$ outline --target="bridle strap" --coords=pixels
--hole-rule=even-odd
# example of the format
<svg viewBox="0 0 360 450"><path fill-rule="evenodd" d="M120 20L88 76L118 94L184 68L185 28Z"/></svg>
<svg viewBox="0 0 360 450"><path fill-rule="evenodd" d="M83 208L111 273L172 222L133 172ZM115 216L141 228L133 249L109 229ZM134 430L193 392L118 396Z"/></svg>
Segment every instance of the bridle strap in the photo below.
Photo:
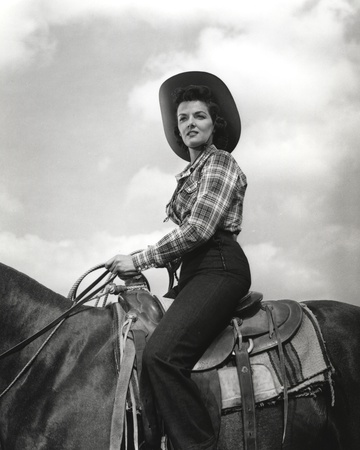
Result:
<svg viewBox="0 0 360 450"><path fill-rule="evenodd" d="M14 346L8 350L0 354L0 360L20 350L58 324L62 320L66 318L77 310L79 309L79 307L88 301L97 293L102 290L105 286L113 281L116 277L116 275L111 276L108 280L99 287L95 289L95 291L85 297L84 296L106 276L110 272L107 270L101 275L87 288L74 300L75 304L47 325L37 332Z"/></svg>

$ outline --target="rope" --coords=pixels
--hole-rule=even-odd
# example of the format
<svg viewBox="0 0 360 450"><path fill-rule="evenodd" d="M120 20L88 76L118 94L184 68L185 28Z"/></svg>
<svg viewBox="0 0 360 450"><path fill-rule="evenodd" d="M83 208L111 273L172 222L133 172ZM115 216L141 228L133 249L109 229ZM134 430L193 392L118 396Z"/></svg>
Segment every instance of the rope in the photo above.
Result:
<svg viewBox="0 0 360 450"><path fill-rule="evenodd" d="M75 282L68 295L68 298L74 302L74 303L78 303L80 299L81 299L98 284L100 280L109 274L108 278L103 286L102 286L93 293L93 295L98 292L101 291L116 278L117 275L112 274L107 270L99 277L85 289L82 293L75 297L77 290L82 280L89 274L94 271L104 267L104 264L99 264L86 272ZM91 296L87 301L92 300ZM81 302L84 303L84 301Z"/></svg>
<svg viewBox="0 0 360 450"><path fill-rule="evenodd" d="M71 299L72 301L75 296L79 286L86 276L87 276L94 271L105 267L105 266L104 262L93 267L88 270L76 280L69 292L67 296L67 298Z"/></svg>

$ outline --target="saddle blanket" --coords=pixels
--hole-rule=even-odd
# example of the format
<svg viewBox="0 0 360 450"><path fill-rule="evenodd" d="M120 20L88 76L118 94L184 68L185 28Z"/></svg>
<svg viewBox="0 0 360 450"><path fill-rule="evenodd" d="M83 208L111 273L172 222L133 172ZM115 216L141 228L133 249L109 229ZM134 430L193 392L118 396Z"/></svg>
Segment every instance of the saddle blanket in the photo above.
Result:
<svg viewBox="0 0 360 450"><path fill-rule="evenodd" d="M285 359L286 379L288 394L295 393L314 384L327 382L332 384L331 376L333 368L328 357L325 345L318 322L313 314L306 306L302 304L304 314L302 323L298 331L292 339L283 345ZM250 357L253 379L255 402L259 403L277 398L283 391L283 383L277 347L267 351ZM222 410L241 405L241 396L239 382L236 367L229 366L218 369L222 400Z"/></svg>

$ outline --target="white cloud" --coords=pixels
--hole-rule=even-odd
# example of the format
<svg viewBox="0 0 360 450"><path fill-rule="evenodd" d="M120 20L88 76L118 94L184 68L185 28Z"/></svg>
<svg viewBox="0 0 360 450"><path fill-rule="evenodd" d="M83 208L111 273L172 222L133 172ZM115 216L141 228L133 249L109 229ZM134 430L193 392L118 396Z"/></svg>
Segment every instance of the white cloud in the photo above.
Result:
<svg viewBox="0 0 360 450"><path fill-rule="evenodd" d="M322 230L315 230L289 246L283 248L270 241L249 245L244 245L244 249L249 259L253 280L252 289L263 292L265 299L292 298L298 300L326 298L356 303L357 281L357 268L359 264L360 238L359 230L351 229L345 230L341 227L330 226ZM150 233L122 236L114 236L104 232L94 234L88 239L78 240L47 241L35 235L29 235L18 237L8 231L0 233L1 262L25 273L56 292L66 295L76 280L89 269L105 261L118 253L127 254L132 251L144 248L150 243L156 243L163 235L165 231L154 231ZM153 269L144 273L149 280L154 294L160 297L167 291L167 274L165 269ZM347 283L347 293L353 293L355 297L343 298L343 289L338 287L338 278Z"/></svg>
<svg viewBox="0 0 360 450"><path fill-rule="evenodd" d="M190 0L184 0L180 3L174 2L149 2L145 0L75 0L4 0L0 5L0 65L28 59L39 51L54 51L54 44L49 37L49 28L52 24L61 25L77 21L90 22L97 18L107 18L111 20L127 15L129 24L134 20L141 20L157 27L162 26L167 27L185 22L189 25L204 23L211 23L215 26L240 31L244 37L250 36L254 48L248 47L241 51L253 50L256 59L258 45L264 42L275 48L287 48L296 61L298 55L296 48L305 49L309 47L322 50L323 57L337 56L339 47L330 45L331 41L341 40L343 22L356 9L344 0L334 0L327 2L316 2L312 7L304 0L298 0L290 2L286 0L246 2L237 2L224 9L217 0L201 0L195 3ZM276 54L270 53L267 67L271 69L277 60ZM229 53L220 54L220 62L224 62ZM239 55L239 47L236 53L230 53L231 59ZM218 56L210 52L212 61ZM288 73L288 67L284 67L284 74Z"/></svg>
<svg viewBox="0 0 360 450"><path fill-rule="evenodd" d="M0 65L9 64L22 58L28 54L28 51L23 44L23 40L31 33L34 31L34 25L25 18L22 9L25 3L20 1L16 1L14 2L2 2L0 6Z"/></svg>
<svg viewBox="0 0 360 450"><path fill-rule="evenodd" d="M12 67L18 63L25 63L40 52L47 54L51 54L54 50L54 44L49 37L48 32L48 21L44 11L37 2L24 0L6 0L0 3L0 67L8 66Z"/></svg>
<svg viewBox="0 0 360 450"><path fill-rule="evenodd" d="M145 121L159 120L158 100L157 96L159 87L164 79L178 71L198 69L212 71L225 80L239 105L244 127L240 147L246 151L246 161L251 171L272 178L276 170L279 179L306 182L317 177L325 178L336 175L335 167L346 151L352 151L350 146L340 151L336 142L344 142L344 132L354 120L359 107L351 106L351 99L356 99L358 94L358 71L353 59L348 58L344 36L344 17L351 12L350 6L344 1L319 2L311 9L305 10L305 2L298 1L296 5L277 2L275 8L266 5L257 16L249 3L241 15L240 25L233 30L217 25L203 28L189 50L159 55L157 59L152 55L145 67L154 75L152 80L136 86L130 94L130 103L136 111L140 111ZM267 20L271 12L271 21Z"/></svg>
<svg viewBox="0 0 360 450"><path fill-rule="evenodd" d="M111 158L107 156L105 156L99 160L97 166L100 173L103 173L107 171L111 166L112 162L113 162Z"/></svg>
<svg viewBox="0 0 360 450"><path fill-rule="evenodd" d="M26 235L20 238L10 232L0 232L0 258L1 262L25 273L56 292L66 295L76 280L89 269L106 261L118 253L128 254L133 251L145 248L150 244L158 241L163 235L163 231L155 231L148 233L126 236L113 236L104 232L94 234L89 239L76 240L49 241L34 235ZM166 292L167 288L166 271L153 269L145 272L145 276L149 278L154 294L160 296Z"/></svg>
<svg viewBox="0 0 360 450"><path fill-rule="evenodd" d="M129 93L128 100L128 106L132 114L136 117L141 116L145 120L149 122L154 122L159 123L161 117L159 108L159 104L158 93L160 84L158 80L151 80L153 81L148 81L143 84L137 86Z"/></svg>
<svg viewBox="0 0 360 450"><path fill-rule="evenodd" d="M327 292L327 274L322 273L317 267L306 263L293 248L285 248L276 247L274 243L270 242L264 242L256 245L245 245L244 249L249 260L252 273L252 289L263 293L266 300L273 299L288 298L298 300L304 300L314 298L324 298L324 292ZM295 243L293 247L299 248Z"/></svg>
<svg viewBox="0 0 360 450"><path fill-rule="evenodd" d="M239 7L230 15L230 9L219 16L212 16L208 26L202 27L198 38L188 50L158 55L155 59L153 54L145 64L147 69L155 75L153 80L135 88L131 96L138 108L142 106L145 119L157 117L153 106L158 104L156 96L161 82L167 77L179 71L197 69L212 71L225 79L247 115L261 119L265 122L270 119L283 120L287 123L307 120L311 117L321 120L330 103L352 95L358 87L357 73L345 49L343 15L349 14L349 5L341 0L330 3L320 2L312 9L300 11L307 3L300 1L294 6L293 2L278 1L275 6L268 2L256 2L256 8L247 3L246 7ZM143 98L151 100L144 105Z"/></svg>
<svg viewBox="0 0 360 450"><path fill-rule="evenodd" d="M138 172L133 175L129 182L125 193L126 205L136 204L141 203L142 207L145 205L149 206L149 201L151 204L151 208L155 208L155 211L160 209L156 206L161 204L161 210L163 210L171 195L176 185L175 176L163 172L156 167L142 167Z"/></svg>
<svg viewBox="0 0 360 450"><path fill-rule="evenodd" d="M21 212L23 210L23 206L19 199L16 198L7 192L4 187L0 187L0 212L4 214L13 214Z"/></svg>
<svg viewBox="0 0 360 450"><path fill-rule="evenodd" d="M275 241L267 241L251 245L244 245L244 249L248 257L252 271L253 282L252 289L263 292L266 299L290 298L298 300L315 299L332 299L360 305L357 294L358 275L360 260L360 231L356 228L344 225L333 225L329 224L311 229L305 228L303 235L300 239L295 239L283 246Z"/></svg>

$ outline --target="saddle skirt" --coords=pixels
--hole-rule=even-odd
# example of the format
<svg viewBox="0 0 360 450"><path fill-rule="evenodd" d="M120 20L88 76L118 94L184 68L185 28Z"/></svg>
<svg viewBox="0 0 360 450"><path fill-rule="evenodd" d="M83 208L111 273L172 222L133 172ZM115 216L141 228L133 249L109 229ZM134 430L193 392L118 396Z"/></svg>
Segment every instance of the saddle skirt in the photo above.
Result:
<svg viewBox="0 0 360 450"><path fill-rule="evenodd" d="M299 304L303 311L301 323L296 333L283 345L286 371L286 380L289 396L312 386L325 383L331 383L332 366L329 360L319 326L311 311L304 305ZM283 383L277 347L273 347L262 352L250 353L250 359L255 399L255 403L260 403L281 397L283 393ZM242 401L238 375L236 368L230 364L217 369L221 391L221 409L226 409L242 405Z"/></svg>

